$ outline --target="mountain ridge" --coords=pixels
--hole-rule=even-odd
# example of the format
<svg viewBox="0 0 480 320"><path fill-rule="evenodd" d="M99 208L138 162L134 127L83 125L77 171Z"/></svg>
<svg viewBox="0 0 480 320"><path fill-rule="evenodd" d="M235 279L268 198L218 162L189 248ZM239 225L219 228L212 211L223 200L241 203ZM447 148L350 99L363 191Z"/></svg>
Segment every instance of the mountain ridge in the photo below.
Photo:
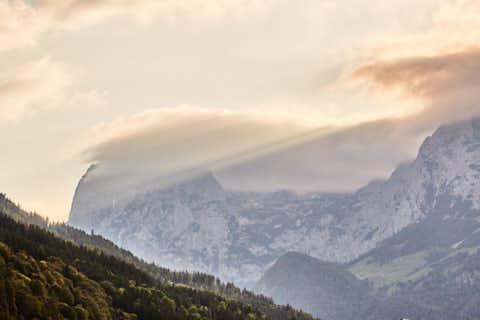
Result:
<svg viewBox="0 0 480 320"><path fill-rule="evenodd" d="M480 151L480 120L440 127L423 145L415 162L400 168L391 175L390 182L412 176L403 186L407 188L407 194L414 195L419 205L413 209L421 211L420 218L380 242L372 249L345 264L338 265L338 269L353 275L358 279L369 283L370 287L365 289L365 294L375 298L361 308L357 307L328 315L329 308L315 292L324 289L324 285L318 281L314 273L304 272L301 286L291 281L287 286L282 280L282 273L270 268L265 274L276 273L268 279L262 278L259 284L264 294L270 295L280 301L292 301L293 306L300 306L313 314L344 320L363 319L395 319L404 318L441 320L462 319L477 319L480 315L480 244L480 209L478 203L480 195ZM384 195L393 194L383 182L374 182L372 186ZM326 273L325 277L335 277L338 271L323 270L320 265L316 268ZM290 273L300 268L305 259L296 259L297 268L291 268ZM351 305L358 305L359 299L352 296ZM334 292L327 292L327 300L335 298ZM390 196L392 204L396 205L394 196ZM279 258L276 263L281 264L285 261ZM302 295L303 300L295 300Z"/></svg>
<svg viewBox="0 0 480 320"><path fill-rule="evenodd" d="M399 166L387 180L373 182L353 193L347 194L297 194L293 192L267 193L225 191L215 180L208 182L219 186L218 196L212 197L204 195L196 198L173 191L180 185L193 184L200 188L209 188L209 184L200 185L195 183L196 178L168 187L155 188L140 192L120 206L97 206L97 212L89 217L91 225L95 225L99 233L150 261L171 263L168 267L180 269L200 268L199 271L213 273L225 280L247 285L255 283L277 258L289 251L305 252L321 260L346 263L373 249L382 241L394 235L409 225L422 219L430 214L440 190L447 188L450 193L471 198L472 206L480 206L480 196L475 183L478 172L475 166L475 159L480 159L480 119L468 121L440 127L423 143L415 160ZM80 207L89 200L80 193L76 193L72 208ZM90 192L96 192L95 185L90 185ZM108 189L103 199L111 197ZM178 220L185 221L179 229ZM123 222L114 224L115 219ZM197 196L203 194L197 190Z"/></svg>

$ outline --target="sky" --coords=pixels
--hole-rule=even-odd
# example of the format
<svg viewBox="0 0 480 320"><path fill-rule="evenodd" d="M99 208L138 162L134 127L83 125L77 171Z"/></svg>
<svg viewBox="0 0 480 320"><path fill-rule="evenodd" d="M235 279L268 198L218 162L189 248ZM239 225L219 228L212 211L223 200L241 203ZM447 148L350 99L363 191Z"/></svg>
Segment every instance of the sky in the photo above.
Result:
<svg viewBox="0 0 480 320"><path fill-rule="evenodd" d="M374 179L387 178L398 164L413 159L421 142L441 124L479 115L480 51L480 2L473 0L397 0L378 2L362 0L66 0L0 0L0 190L28 210L33 210L56 221L67 219L76 184L90 164L99 163L116 172L129 172L139 176L168 174L191 168L212 169L226 189L267 191L279 189L291 189L299 191L350 192Z"/></svg>

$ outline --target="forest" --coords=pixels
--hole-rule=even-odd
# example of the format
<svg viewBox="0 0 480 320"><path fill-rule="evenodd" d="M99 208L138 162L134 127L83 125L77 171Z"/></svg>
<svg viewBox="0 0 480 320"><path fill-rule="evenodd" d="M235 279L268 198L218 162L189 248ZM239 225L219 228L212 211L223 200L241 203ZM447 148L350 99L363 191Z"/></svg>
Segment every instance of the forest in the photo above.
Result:
<svg viewBox="0 0 480 320"><path fill-rule="evenodd" d="M110 242L98 236L93 236L64 225L52 225L37 215L24 212L4 197L0 196L0 211L7 214L0 214L0 319L99 319L300 319L314 319L307 314L287 306L276 306L270 298L239 289L230 283L225 284L212 276L199 273L173 272L139 260L130 253L115 246ZM68 241L60 238L44 228L48 228L63 236L82 238L83 242L80 246L72 240ZM107 249L123 259L107 253ZM94 243L101 243L100 249ZM36 224L28 224L31 220Z"/></svg>

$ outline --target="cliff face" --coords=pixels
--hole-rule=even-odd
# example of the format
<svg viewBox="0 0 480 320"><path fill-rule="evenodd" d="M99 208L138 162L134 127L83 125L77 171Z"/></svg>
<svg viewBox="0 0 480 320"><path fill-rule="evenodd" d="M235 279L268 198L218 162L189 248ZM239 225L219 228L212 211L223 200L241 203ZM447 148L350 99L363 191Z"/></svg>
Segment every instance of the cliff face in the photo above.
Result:
<svg viewBox="0 0 480 320"><path fill-rule="evenodd" d="M69 223L87 231L94 230L144 258L172 268L206 271L241 284L250 283L259 279L264 272L279 257L289 251L303 252L326 261L347 262L376 247L379 242L390 237L415 222L425 219L441 206L449 217L480 208L480 119L440 128L424 142L416 159L410 163L401 165L387 181L375 181L352 194L315 194L300 195L287 191L267 193L225 191L211 173L202 173L168 183L154 177L147 183L140 185L125 183L130 180L119 172L116 177L101 175L101 168L93 167L82 177L75 194Z"/></svg>
<svg viewBox="0 0 480 320"><path fill-rule="evenodd" d="M189 178L188 182L180 182L167 186L162 183L150 183L146 186L135 186L131 189L105 182L102 176L93 176L96 169L94 166L81 178L73 203L69 223L86 231L91 230L108 238L123 247L134 252L142 258L160 263L164 266L181 269L209 271L217 265L231 241L228 231L229 218L227 212L224 191L211 173L201 173Z"/></svg>

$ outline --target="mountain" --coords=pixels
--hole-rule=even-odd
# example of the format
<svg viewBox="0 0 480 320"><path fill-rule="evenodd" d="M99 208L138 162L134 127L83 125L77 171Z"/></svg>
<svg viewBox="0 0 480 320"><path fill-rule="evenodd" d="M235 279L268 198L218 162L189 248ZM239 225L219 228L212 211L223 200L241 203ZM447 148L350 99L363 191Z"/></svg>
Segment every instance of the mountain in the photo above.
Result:
<svg viewBox="0 0 480 320"><path fill-rule="evenodd" d="M123 172L105 175L101 171L115 172L114 168L102 168L102 164L90 168L80 181L75 194L69 223L90 233L91 229L144 258L174 268L208 272L242 285L251 285L260 279L263 274L281 256L290 251L302 252L323 261L344 263L349 262L377 247L380 242L398 233L406 227L430 216L442 199L447 198L468 210L480 207L479 177L480 141L480 120L476 119L441 127L422 144L416 160L400 165L386 181L374 181L352 194L324 194L318 193L302 194L286 191L268 193L227 191L223 189L212 173L207 172L168 183L161 177L152 177L150 182L135 185L131 177L123 176L130 183L116 183Z"/></svg>
<svg viewBox="0 0 480 320"><path fill-rule="evenodd" d="M322 319L354 319L368 307L377 303L375 298L370 294L371 290L369 283L358 279L341 264L326 262L298 253L290 252L279 258L276 262L265 274L257 285L257 290L274 297L277 302L292 305L314 313Z"/></svg>
<svg viewBox="0 0 480 320"><path fill-rule="evenodd" d="M151 264L146 263L136 257L130 252L120 248L111 242L98 235L93 235L64 224L52 224L37 214L26 212L9 200L5 195L0 193L0 221L5 221L4 230L0 225L0 242L10 243L11 248L17 249L18 244L29 244L21 250L39 250L39 252L34 251L33 255L47 254L48 259L58 262L57 245L64 243L60 239L66 240L69 245L67 259L72 259L72 252L79 252L76 247L72 248L69 244L74 244L81 248L80 252L85 253L85 249L92 252L88 259L94 256L93 261L96 261L95 254L100 254L101 258L107 257L107 261L115 261L130 273L147 275L164 286L179 286L183 288L189 288L195 293L200 291L195 298L204 295L201 291L207 291L216 295L218 299L227 299L251 307L258 312L266 315L267 319L278 320L286 319L315 320L310 315L289 306L276 305L271 298L240 289L231 283L223 283L219 279L205 273L191 273L174 271ZM25 234L34 234L35 244L25 238ZM101 268L93 262L92 269ZM62 257L61 267L65 266L65 259ZM205 302L201 302L201 307L206 307ZM51 243L54 243L55 250L52 249ZM90 266L87 262L83 267ZM131 274L126 276L131 280ZM12 262L16 259L12 255ZM112 271L107 268L107 273ZM78 319L83 319L79 314ZM12 305L11 301L6 305Z"/></svg>
<svg viewBox="0 0 480 320"><path fill-rule="evenodd" d="M257 285L258 291L273 297L277 302L290 304L325 319L351 320L358 319L398 319L402 318L421 319L476 319L480 317L480 210L465 204L464 200L443 195L436 203L430 215L418 222L408 226L393 236L383 241L374 249L348 264L325 263L304 255L290 253L283 256L268 270Z"/></svg>
<svg viewBox="0 0 480 320"><path fill-rule="evenodd" d="M391 236L377 243L376 247L346 264L338 264L331 268L325 268L324 263L301 255L282 256L260 281L258 285L262 292L272 296L279 301L288 301L293 305L325 319L397 319L401 318L424 319L480 319L480 165L480 121L474 120L469 122L440 127L423 145L416 160L399 168L388 181L376 183L384 196L376 201L384 205L390 198L391 206L398 207L401 215L401 199L412 199L411 211L419 210L418 218ZM342 301L337 292L348 294L348 305L342 305L341 309L331 312L333 305ZM332 287L326 279L339 279L351 279ZM368 282L359 295L355 294L358 281Z"/></svg>
<svg viewBox="0 0 480 320"><path fill-rule="evenodd" d="M93 166L81 180L74 197L69 223L84 230L100 234L147 260L156 262L166 267L182 270L211 271L219 275L229 270L219 270L216 266L224 266L227 248L232 244L232 235L229 231L235 222L228 212L225 193L211 173L202 173L185 182L166 187L153 187L139 191L134 196L98 190L103 182L101 178L91 177L91 173L96 171ZM97 205L96 196L104 204L108 202L108 206Z"/></svg>
<svg viewBox="0 0 480 320"><path fill-rule="evenodd" d="M372 285L377 296L384 297L384 301L371 310L371 319L382 317L387 313L396 317L405 316L405 310L410 310L416 319L422 316L426 319L474 319L480 317L480 210L472 206L469 200L454 198L448 193L441 193L429 216L417 223L411 225L392 237L384 241L375 249L349 264L346 268L359 278L369 281ZM393 302L404 307L396 310L385 308Z"/></svg>

